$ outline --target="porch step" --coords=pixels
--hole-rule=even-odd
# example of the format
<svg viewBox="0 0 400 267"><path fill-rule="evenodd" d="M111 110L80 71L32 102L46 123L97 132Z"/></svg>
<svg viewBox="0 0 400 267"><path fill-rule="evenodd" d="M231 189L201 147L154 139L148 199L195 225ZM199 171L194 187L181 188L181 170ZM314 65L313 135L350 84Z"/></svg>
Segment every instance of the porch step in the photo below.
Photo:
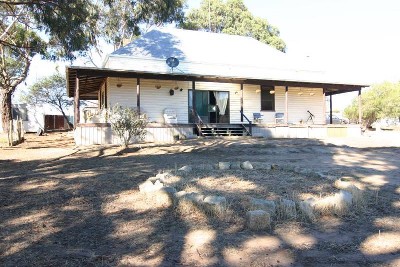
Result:
<svg viewBox="0 0 400 267"><path fill-rule="evenodd" d="M246 132L241 125L223 124L208 124L201 127L201 128L203 136L247 136Z"/></svg>

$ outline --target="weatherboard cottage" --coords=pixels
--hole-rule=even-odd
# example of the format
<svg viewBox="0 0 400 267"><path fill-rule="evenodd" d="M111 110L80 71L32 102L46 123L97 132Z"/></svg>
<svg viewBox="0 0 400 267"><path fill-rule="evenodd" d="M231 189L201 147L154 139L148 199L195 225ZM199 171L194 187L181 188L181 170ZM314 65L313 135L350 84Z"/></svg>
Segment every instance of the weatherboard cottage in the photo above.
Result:
<svg viewBox="0 0 400 267"><path fill-rule="evenodd" d="M342 93L361 90L367 84L342 80L310 66L250 37L166 28L158 28L145 34L131 43L117 50L108 56L102 68L82 67L67 67L67 85L68 95L75 98L75 140L78 145L116 143L117 139L112 133L110 125L100 118L89 121L81 119L79 104L80 100L98 100L98 110L116 105L133 107L148 115L147 141L165 142L180 138L200 136L247 136L316 138L330 136L347 136L360 134L360 125L326 125L326 97Z"/></svg>

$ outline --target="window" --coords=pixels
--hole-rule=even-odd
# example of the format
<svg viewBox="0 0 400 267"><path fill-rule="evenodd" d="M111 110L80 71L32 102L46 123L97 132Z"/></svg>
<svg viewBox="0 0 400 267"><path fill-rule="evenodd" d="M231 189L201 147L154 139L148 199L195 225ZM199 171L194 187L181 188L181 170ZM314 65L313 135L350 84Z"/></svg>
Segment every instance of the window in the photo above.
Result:
<svg viewBox="0 0 400 267"><path fill-rule="evenodd" d="M14 120L19 119L23 119L21 120L26 121L28 120L27 113L27 109L22 107L13 107L12 110L12 117Z"/></svg>
<svg viewBox="0 0 400 267"><path fill-rule="evenodd" d="M261 86L261 110L266 111L274 111L275 109L275 98L274 87L270 86Z"/></svg>

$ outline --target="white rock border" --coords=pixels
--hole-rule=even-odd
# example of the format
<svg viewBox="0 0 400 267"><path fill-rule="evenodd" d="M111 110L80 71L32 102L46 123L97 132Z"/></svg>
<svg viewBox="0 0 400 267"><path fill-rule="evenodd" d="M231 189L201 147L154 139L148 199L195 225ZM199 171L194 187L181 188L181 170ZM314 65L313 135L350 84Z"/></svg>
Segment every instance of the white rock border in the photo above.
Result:
<svg viewBox="0 0 400 267"><path fill-rule="evenodd" d="M317 216L321 214L331 213L342 214L348 211L352 206L357 205L362 201L362 190L353 184L346 181L346 185L340 180L336 180L333 185L342 190L332 195L317 199L312 198L301 201L296 201L282 198L277 201L249 197L249 209L246 214L246 224L250 230L263 230L270 229L273 218L294 220L301 218L313 222L317 221ZM227 208L227 199L223 196L205 195L193 192L178 191L173 187L164 185L173 174L165 172L149 178L139 185L139 191L144 194L148 194L155 195L157 200L163 204L168 205L172 204L176 206L181 201L188 201L195 205L205 208L208 211L221 214L225 212ZM289 167L282 168L275 164L256 163L246 162L220 162L215 166L217 170L240 169L244 170L263 169L270 169L274 170L279 169L296 172L302 174L309 174L309 169L301 170ZM188 164L177 170L180 174L192 172L194 168ZM213 169L211 165L203 164L200 170L209 170ZM254 169L253 165L257 166Z"/></svg>

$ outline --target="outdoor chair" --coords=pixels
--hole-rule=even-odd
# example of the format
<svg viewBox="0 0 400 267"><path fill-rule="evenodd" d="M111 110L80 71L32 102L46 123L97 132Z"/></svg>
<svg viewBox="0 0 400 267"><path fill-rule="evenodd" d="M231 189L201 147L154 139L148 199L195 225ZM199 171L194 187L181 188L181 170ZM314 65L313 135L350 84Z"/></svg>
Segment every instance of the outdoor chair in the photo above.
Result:
<svg viewBox="0 0 400 267"><path fill-rule="evenodd" d="M164 115L164 120L166 124L176 124L178 123L176 111L173 109L165 109L164 112L163 117Z"/></svg>
<svg viewBox="0 0 400 267"><path fill-rule="evenodd" d="M262 118L263 115L260 113L253 113L253 122L257 123L261 123L263 119Z"/></svg>
<svg viewBox="0 0 400 267"><path fill-rule="evenodd" d="M278 124L283 124L284 122L284 113L275 113L275 123Z"/></svg>

